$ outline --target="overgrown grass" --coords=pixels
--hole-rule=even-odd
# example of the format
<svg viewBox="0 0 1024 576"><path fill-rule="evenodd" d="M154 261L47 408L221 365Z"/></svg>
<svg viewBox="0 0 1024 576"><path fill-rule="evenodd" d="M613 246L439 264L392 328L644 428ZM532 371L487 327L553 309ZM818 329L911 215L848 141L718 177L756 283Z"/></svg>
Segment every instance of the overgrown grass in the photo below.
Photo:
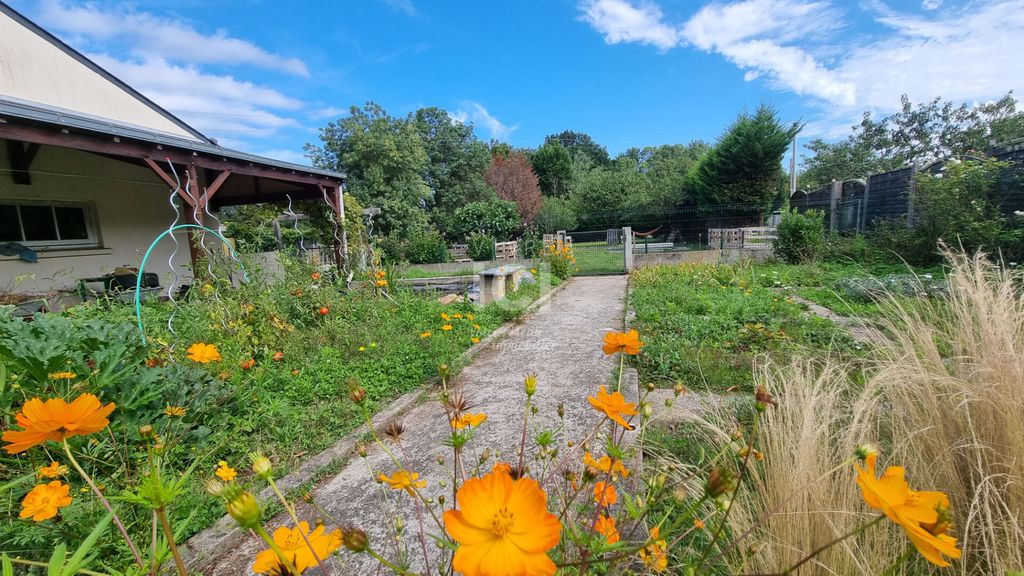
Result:
<svg viewBox="0 0 1024 576"><path fill-rule="evenodd" d="M115 303L83 305L27 323L14 320L0 324L0 357L7 371L0 370L0 420L5 428L13 425L12 415L27 398L90 392L117 404L109 435L95 435L75 446L86 453L86 465L99 482L131 487L139 470L137 426L150 423L166 441L168 457L181 469L202 458L190 487L170 513L183 538L211 524L223 514L223 507L200 487L219 459L237 466L242 484L257 483L248 470L246 454L259 449L272 459L281 475L333 443L362 423L360 412L347 397L348 382L355 379L367 390L372 413L402 394L415 389L436 374L439 363L456 364L461 353L503 323L518 316L542 291L538 283L525 284L511 299L481 308L467 302L441 305L436 294L417 295L405 290L393 290L386 296L364 291L345 293L336 285L311 277L313 271L293 262L280 282L259 279L237 289L211 284L197 287L184 301L147 303L142 309L148 345L141 345L131 306ZM0 515L8 519L0 529L4 549L45 561L56 542L78 542L103 514L91 498L77 498L62 514L62 523L29 523L17 519L22 488L4 493ZM20 456L3 457L0 484L62 458L33 449ZM185 358L187 348L196 341L216 344L223 359L201 366ZM145 531L149 518L125 512L131 530ZM65 369L80 375L69 382L47 380L47 373ZM171 404L187 409L183 418L165 415L162 410ZM111 549L104 554L123 555L125 550ZM72 483L75 494L81 483Z"/></svg>
<svg viewBox="0 0 1024 576"><path fill-rule="evenodd" d="M730 389L751 390L753 360L762 353L782 360L799 351L842 354L861 353L863 346L852 340L846 332L829 321L804 314L802 307L782 294L753 280L750 270L742 266L685 264L648 267L636 271L632 276L630 300L636 315L634 324L643 335L646 345L638 361L641 381L669 387L678 380L691 389L719 391Z"/></svg>

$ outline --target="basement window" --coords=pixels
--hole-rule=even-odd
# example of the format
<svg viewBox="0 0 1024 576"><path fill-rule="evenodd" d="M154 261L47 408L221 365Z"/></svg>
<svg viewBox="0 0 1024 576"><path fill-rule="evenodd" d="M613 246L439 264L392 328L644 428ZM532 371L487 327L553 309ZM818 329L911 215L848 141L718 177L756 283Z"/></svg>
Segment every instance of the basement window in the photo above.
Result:
<svg viewBox="0 0 1024 576"><path fill-rule="evenodd" d="M88 205L79 203L0 202L0 242L17 242L29 247L41 248L50 247L59 248L92 247L99 246L98 236L92 212Z"/></svg>

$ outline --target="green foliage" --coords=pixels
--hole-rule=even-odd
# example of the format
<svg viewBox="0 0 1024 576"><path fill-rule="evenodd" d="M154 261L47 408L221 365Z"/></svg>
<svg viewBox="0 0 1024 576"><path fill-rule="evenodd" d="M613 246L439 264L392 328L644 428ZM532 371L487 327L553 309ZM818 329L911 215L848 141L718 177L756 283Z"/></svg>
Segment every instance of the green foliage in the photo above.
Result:
<svg viewBox="0 0 1024 576"><path fill-rule="evenodd" d="M801 213L794 209L783 212L781 220L777 228L777 238L772 242L775 255L785 261L791 263L807 263L816 261L824 254L826 246L825 239L824 213L819 210L811 210Z"/></svg>
<svg viewBox="0 0 1024 576"><path fill-rule="evenodd" d="M762 104L753 115L745 113L741 114L709 152L701 158L690 174L689 183L698 202L705 204L750 204L754 206L767 206L776 195L781 172L781 161L792 140L801 129L801 124L782 125L774 108Z"/></svg>
<svg viewBox="0 0 1024 576"><path fill-rule="evenodd" d="M568 194L572 173L572 157L566 147L559 140L552 140L547 142L535 151L530 157L530 161L539 181L541 190L545 196L562 196Z"/></svg>
<svg viewBox="0 0 1024 576"><path fill-rule="evenodd" d="M403 242L398 238L394 236L385 236L375 239L375 251L383 263L396 263L402 260L404 251Z"/></svg>
<svg viewBox="0 0 1024 576"><path fill-rule="evenodd" d="M377 222L378 229L385 234L393 232L403 237L427 224L427 218L422 206L430 196L431 190L423 176L427 170L429 158L415 121L390 117L377 103L369 102L363 108L351 107L349 116L329 124L320 130L321 148L307 143L306 150L315 166L345 171L349 179L349 191L367 207L380 207L382 211Z"/></svg>
<svg viewBox="0 0 1024 576"><path fill-rule="evenodd" d="M448 255L446 242L439 232L432 229L412 231L404 246L404 258L409 262L415 264L438 263L447 261Z"/></svg>
<svg viewBox="0 0 1024 576"><path fill-rule="evenodd" d="M579 183L573 193L572 199L576 207L580 227L584 229L598 229L618 226L622 212L637 210L649 206L650 192L650 182L641 174L633 170L605 169L596 169L587 174Z"/></svg>
<svg viewBox="0 0 1024 576"><path fill-rule="evenodd" d="M593 167L607 167L611 165L611 160L606 148L594 141L592 137L585 133L566 130L560 133L545 136L545 144L558 141L567 151L575 164L580 156L585 157Z"/></svg>
<svg viewBox="0 0 1024 576"><path fill-rule="evenodd" d="M507 200L495 199L485 202L474 202L457 209L448 225L449 235L457 239L467 239L472 232L478 232L490 235L500 241L510 240L520 227L522 221L515 203Z"/></svg>
<svg viewBox="0 0 1024 576"><path fill-rule="evenodd" d="M859 346L843 330L826 320L804 314L802 308L791 300L756 281L757 270L738 266L695 264L641 268L632 274L630 300L636 314L636 326L646 341L643 354L637 357L641 381L670 387L679 381L688 388L721 391L736 385L740 391L751 391L753 358L759 354L766 354L781 361L796 353L819 353L825 349L857 354Z"/></svg>
<svg viewBox="0 0 1024 576"><path fill-rule="evenodd" d="M561 230L575 230L578 224L577 210L573 202L567 199L549 197L544 199L540 213L535 218L533 224L541 233L551 233Z"/></svg>
<svg viewBox="0 0 1024 576"><path fill-rule="evenodd" d="M475 261L486 261L494 259L495 255L495 237L482 233L472 232L467 239L467 253L470 258Z"/></svg>
<svg viewBox="0 0 1024 576"><path fill-rule="evenodd" d="M652 210L669 209L692 202L687 185L687 176L696 164L711 148L708 144L700 140L685 144L664 145L655 147L631 148L621 155L616 160L619 165L634 170L643 175L650 182L650 200L648 208Z"/></svg>
<svg viewBox="0 0 1024 576"><path fill-rule="evenodd" d="M1024 112L1016 111L1016 100L1011 92L999 100L974 106L944 101L939 98L914 106L904 94L900 111L876 120L866 111L861 122L846 139L833 143L817 139L806 146L814 154L803 157L803 170L800 176L800 188L814 189L831 181L865 177L869 174L898 168L916 161L923 164L938 160L986 150L990 141L1003 142L1024 136Z"/></svg>
<svg viewBox="0 0 1024 576"><path fill-rule="evenodd" d="M486 144L475 138L472 125L455 122L446 111L440 108L432 107L416 110L414 123L427 154L428 160L422 177L432 191L426 203L435 225L444 226L447 217L459 207L472 202L485 201L494 197L493 191L488 188L483 179L483 175L490 162L491 156Z"/></svg>

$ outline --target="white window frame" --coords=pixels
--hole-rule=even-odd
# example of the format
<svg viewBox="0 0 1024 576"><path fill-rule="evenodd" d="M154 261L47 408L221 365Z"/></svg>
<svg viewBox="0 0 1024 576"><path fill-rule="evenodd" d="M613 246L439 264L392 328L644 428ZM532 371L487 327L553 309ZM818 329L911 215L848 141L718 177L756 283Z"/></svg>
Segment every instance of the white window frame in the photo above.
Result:
<svg viewBox="0 0 1024 576"><path fill-rule="evenodd" d="M94 248L101 247L101 240L93 206L86 202L35 200L19 200L0 198L0 205L13 205L19 208L18 213L18 224L21 237L26 238L21 217L20 206L51 207L51 213L54 219L54 226L59 238L60 232L59 225L56 220L56 214L53 208L66 207L78 208L82 210L86 227L87 239L61 240L42 240L34 241L24 240L15 242L31 248L47 248L52 247L58 249Z"/></svg>

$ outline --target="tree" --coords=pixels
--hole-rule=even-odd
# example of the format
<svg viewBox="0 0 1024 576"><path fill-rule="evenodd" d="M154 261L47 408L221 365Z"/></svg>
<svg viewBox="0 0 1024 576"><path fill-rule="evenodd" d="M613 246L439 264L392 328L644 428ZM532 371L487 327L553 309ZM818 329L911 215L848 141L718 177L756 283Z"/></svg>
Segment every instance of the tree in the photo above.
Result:
<svg viewBox="0 0 1024 576"><path fill-rule="evenodd" d="M505 241L511 239L520 228L523 220L515 203L507 200L493 199L488 201L470 203L456 210L448 225L449 233L454 239L467 240L472 233L482 233L490 236L499 241Z"/></svg>
<svg viewBox="0 0 1024 576"><path fill-rule="evenodd" d="M781 161L792 140L801 128L801 124L782 125L775 110L763 104L752 114L742 113L714 146L695 166L688 178L688 182L698 202L706 205L713 204L739 203L762 207L766 207L777 194L777 188L782 172Z"/></svg>
<svg viewBox="0 0 1024 576"><path fill-rule="evenodd" d="M616 226L620 223L622 213L632 211L646 209L650 201L650 185L643 175L633 170L595 169L585 175L573 193L572 200L576 207L580 226L592 229Z"/></svg>
<svg viewBox="0 0 1024 576"><path fill-rule="evenodd" d="M411 230L420 229L427 225L427 218L423 206L432 191L423 178L429 160L426 150L413 122L391 117L377 104L369 102L363 108L351 107L349 117L330 123L319 132L323 146L307 144L305 148L314 165L328 169L345 171L349 180L349 190L363 205L381 208L381 213L375 223L381 233L406 237Z"/></svg>
<svg viewBox="0 0 1024 576"><path fill-rule="evenodd" d="M537 175L542 193L546 196L563 196L568 193L569 185L572 175L572 158L568 150L558 140L547 142L533 153L530 158L534 170Z"/></svg>
<svg viewBox="0 0 1024 576"><path fill-rule="evenodd" d="M690 202L686 187L686 178L693 167L711 147L703 141L694 141L688 144L663 145L655 147L631 148L615 159L617 163L643 174L650 184L650 210L671 209Z"/></svg>
<svg viewBox="0 0 1024 576"><path fill-rule="evenodd" d="M1024 137L1024 112L1017 111L1012 91L998 101L972 106L945 101L940 98L914 106L906 95L902 96L900 110L876 121L869 112L865 112L860 123L853 127L853 133L836 144L814 139L807 147L814 155L802 157L804 168L800 178L800 186L806 189L815 188L834 179L841 180L899 168L915 162L923 164L963 155L977 155L988 148L991 142L1001 142Z"/></svg>
<svg viewBox="0 0 1024 576"><path fill-rule="evenodd" d="M486 183L494 188L499 198L514 202L525 222L530 223L541 208L542 197L537 177L524 154L512 151L505 157L496 155L492 157L491 164L484 176Z"/></svg>
<svg viewBox="0 0 1024 576"><path fill-rule="evenodd" d="M533 225L542 233L551 233L561 230L574 230L578 223L575 205L569 199L553 197L545 197L543 201L542 208L534 220Z"/></svg>
<svg viewBox="0 0 1024 576"><path fill-rule="evenodd" d="M545 144L551 142L559 142L569 153L574 160L578 152L586 156L594 166L601 167L607 167L611 165L611 159L606 148L600 145L591 138L588 134L566 130L561 133L550 135L545 138Z"/></svg>
<svg viewBox="0 0 1024 576"><path fill-rule="evenodd" d="M431 219L436 225L443 226L443 222L460 207L472 202L483 201L493 197L495 193L484 182L483 175L489 164L491 155L486 144L475 137L472 124L455 123L445 110L432 107L417 110L413 120L428 157L428 162L422 175L424 180L431 190L426 206L432 212Z"/></svg>

